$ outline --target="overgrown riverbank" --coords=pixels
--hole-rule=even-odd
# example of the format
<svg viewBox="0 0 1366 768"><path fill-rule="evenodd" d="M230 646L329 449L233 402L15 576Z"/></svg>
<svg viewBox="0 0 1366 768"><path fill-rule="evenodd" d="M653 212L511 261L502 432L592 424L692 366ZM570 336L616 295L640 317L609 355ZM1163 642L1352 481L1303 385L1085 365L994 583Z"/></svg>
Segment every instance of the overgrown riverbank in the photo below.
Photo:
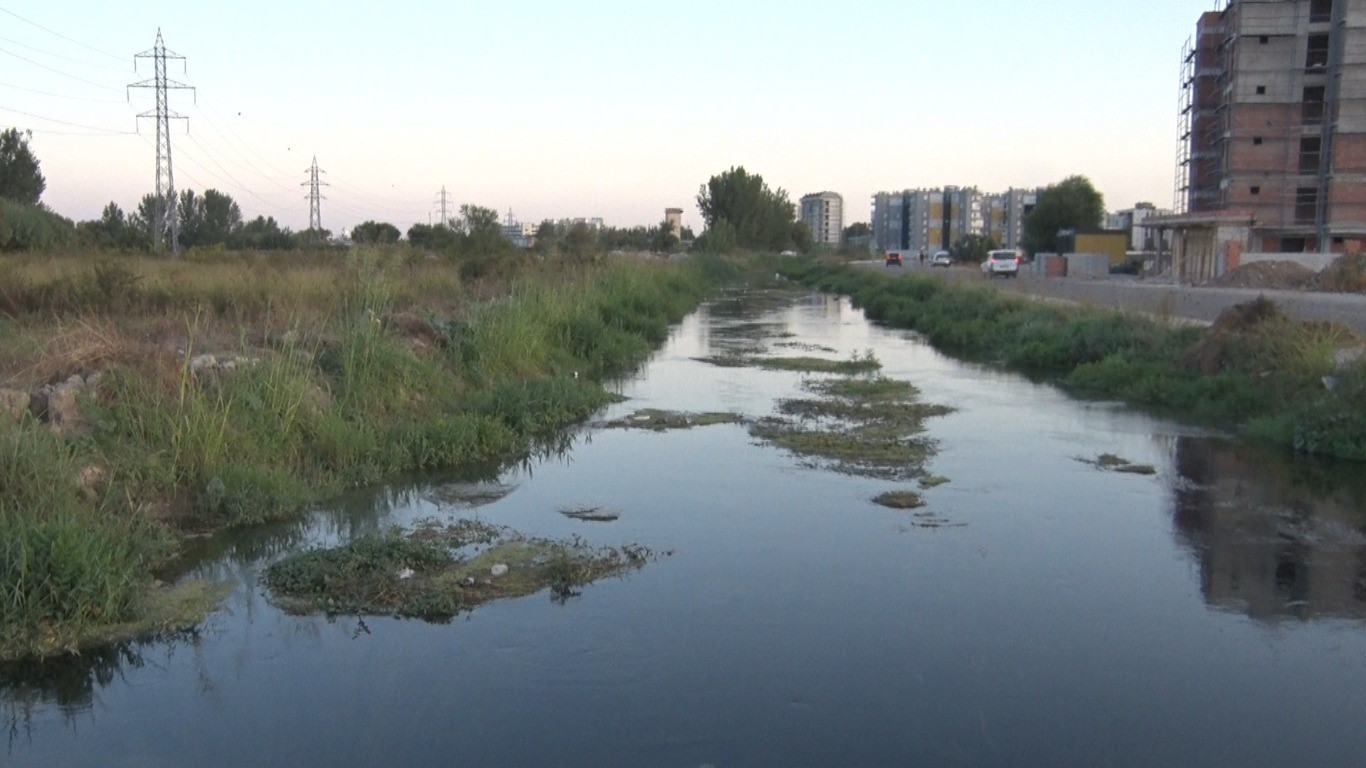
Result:
<svg viewBox="0 0 1366 768"><path fill-rule="evenodd" d="M1116 399L1238 429L1299 453L1366 462L1366 360L1341 360L1340 352L1361 347L1362 341L1340 325L1299 322L1280 313L1270 301L1260 300L1228 312L1210 328L1177 327L1153 318L1087 308L1043 304L992 290L909 276L893 278L864 270L810 262L790 262L780 268L786 276L825 291L849 295L874 321L922 332L935 347L962 358L995 363L1062 386L1082 396Z"/></svg>
<svg viewBox="0 0 1366 768"><path fill-rule="evenodd" d="M132 633L141 618L146 630L179 624L204 597L158 589L153 574L174 555L183 536L297 515L312 501L401 472L520 457L613 399L598 383L638 365L705 293L710 262L678 267L642 260L587 266L548 264L512 271L497 281L465 283L456 264L398 258L394 252L356 249L333 261L251 256L198 264L127 258L94 262L62 258L8 260L0 276L0 523L0 658L49 654Z"/></svg>

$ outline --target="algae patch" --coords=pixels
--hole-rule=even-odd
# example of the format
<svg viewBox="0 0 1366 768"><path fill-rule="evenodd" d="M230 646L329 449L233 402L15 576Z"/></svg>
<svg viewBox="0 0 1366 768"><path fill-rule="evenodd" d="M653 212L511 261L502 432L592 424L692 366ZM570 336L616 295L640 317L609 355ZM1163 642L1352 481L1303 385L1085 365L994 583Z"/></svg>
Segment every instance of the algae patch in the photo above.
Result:
<svg viewBox="0 0 1366 768"><path fill-rule="evenodd" d="M1105 453L1094 459L1088 459L1078 456L1076 460L1096 467L1102 470L1137 475L1152 476L1157 474L1156 468L1150 465L1133 463L1128 460L1113 454Z"/></svg>
<svg viewBox="0 0 1366 768"><path fill-rule="evenodd" d="M926 502L919 494L912 491L892 491L881 494L873 499L874 503L888 508L901 510L916 509L925 506Z"/></svg>
<svg viewBox="0 0 1366 768"><path fill-rule="evenodd" d="M881 364L870 350L862 355L853 355L847 360L838 360L808 356L772 356L728 354L699 358L695 358L699 361L721 367L756 367L768 370L852 375L876 371L881 368Z"/></svg>
<svg viewBox="0 0 1366 768"><path fill-rule="evenodd" d="M778 405L779 415L758 420L750 428L754 437L789 451L814 465L850 474L896 480L913 479L924 475L924 464L935 452L937 443L924 435L926 419L952 412L948 407L920 402L918 389L908 382L878 376L804 382L803 387L820 397L781 400Z"/></svg>
<svg viewBox="0 0 1366 768"><path fill-rule="evenodd" d="M619 419L601 425L608 428L645 429L655 431L667 431L726 424L742 423L745 419L739 414L723 412L691 413L651 409L642 409Z"/></svg>
<svg viewBox="0 0 1366 768"><path fill-rule="evenodd" d="M657 558L651 549L635 544L613 547L593 547L576 537L567 541L528 537L508 529L463 519L447 526L429 520L407 535L398 531L364 537L339 547L302 552L270 566L264 579L284 609L302 613L319 611L331 614L389 615L443 621L489 601L533 594L548 589L554 598L563 600L578 594L579 588L600 578L622 574Z"/></svg>
<svg viewBox="0 0 1366 768"><path fill-rule="evenodd" d="M35 635L12 639L0 647L0 661L51 657L105 647L129 641L161 638L195 630L230 592L229 584L217 582L190 580L174 585L157 583L146 590L136 599L131 615L137 616L138 620L67 628L45 623Z"/></svg>
<svg viewBox="0 0 1366 768"><path fill-rule="evenodd" d="M612 522L620 519L620 513L610 510L606 510L600 507L584 507L561 510L560 514L572 519L588 522Z"/></svg>

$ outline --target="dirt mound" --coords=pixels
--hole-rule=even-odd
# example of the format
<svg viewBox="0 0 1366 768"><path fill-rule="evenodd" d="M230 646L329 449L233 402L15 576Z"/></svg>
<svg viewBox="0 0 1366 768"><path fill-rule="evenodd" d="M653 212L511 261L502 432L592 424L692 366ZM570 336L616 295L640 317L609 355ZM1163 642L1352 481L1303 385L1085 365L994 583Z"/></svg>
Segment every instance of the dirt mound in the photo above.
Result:
<svg viewBox="0 0 1366 768"><path fill-rule="evenodd" d="M1267 289L1298 289L1304 287L1316 276L1314 271L1298 263L1289 261L1263 261L1245 264L1211 281L1211 285L1221 287Z"/></svg>
<svg viewBox="0 0 1366 768"><path fill-rule="evenodd" d="M1366 293L1366 252L1340 256L1307 282L1306 287L1316 291L1350 293Z"/></svg>
<svg viewBox="0 0 1366 768"><path fill-rule="evenodd" d="M1252 301L1234 305L1221 312L1201 341L1188 354L1186 363L1208 376L1233 367L1244 360L1252 344L1266 325L1284 320L1284 316L1274 302L1262 296Z"/></svg>

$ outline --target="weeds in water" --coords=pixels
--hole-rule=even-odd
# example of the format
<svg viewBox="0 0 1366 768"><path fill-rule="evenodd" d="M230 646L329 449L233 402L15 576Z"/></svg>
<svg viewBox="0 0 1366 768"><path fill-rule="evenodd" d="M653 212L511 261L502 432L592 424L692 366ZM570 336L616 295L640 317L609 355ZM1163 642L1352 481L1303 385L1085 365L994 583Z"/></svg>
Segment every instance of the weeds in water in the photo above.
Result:
<svg viewBox="0 0 1366 768"><path fill-rule="evenodd" d="M1083 396L1113 398L1214 423L1240 425L1295 452L1358 460L1366 459L1366 417L1361 417L1361 395L1350 372L1334 372L1334 351L1361 343L1354 334L1341 326L1293 321L1264 299L1232 309L1208 329L1181 327L1139 316L1090 309L1041 304L1001 292L912 277L893 280L877 273L810 263L783 263L784 274L824 290L850 295L872 320L919 331L937 348L962 357L998 363L1040 379L1054 381ZM1325 376L1340 385L1330 389L1322 383Z"/></svg>

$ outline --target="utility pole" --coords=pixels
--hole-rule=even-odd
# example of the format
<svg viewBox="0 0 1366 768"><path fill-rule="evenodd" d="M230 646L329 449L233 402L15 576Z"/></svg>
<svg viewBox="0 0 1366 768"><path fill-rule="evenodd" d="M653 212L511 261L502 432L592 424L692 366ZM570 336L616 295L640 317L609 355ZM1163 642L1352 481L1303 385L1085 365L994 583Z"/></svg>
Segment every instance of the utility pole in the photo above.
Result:
<svg viewBox="0 0 1366 768"><path fill-rule="evenodd" d="M188 89L194 91L194 87L167 79L166 63L169 58L184 61L184 57L169 51L165 48L160 28L154 45L151 50L135 55L135 71L138 58L152 58L154 63L154 79L128 85L127 88L155 88L156 108L154 112L143 112L137 118L152 117L156 118L157 145L156 172L156 200L153 225L153 247L160 252L168 239L174 258L179 256L179 221L173 175L169 124L172 119L185 120L188 127L188 118L169 110L167 89Z"/></svg>
<svg viewBox="0 0 1366 768"><path fill-rule="evenodd" d="M310 221L309 230L317 232L320 237L322 231L321 212L321 202L324 198L321 194L321 187L330 185L324 182L320 182L320 177L325 171L320 170L315 155L311 167L305 171L309 174L309 181L305 182L300 186L308 186L310 190L308 198L310 202Z"/></svg>
<svg viewBox="0 0 1366 768"><path fill-rule="evenodd" d="M449 227L448 208L448 194L444 184L438 195L436 203L440 205L441 217L439 222L442 227Z"/></svg>

